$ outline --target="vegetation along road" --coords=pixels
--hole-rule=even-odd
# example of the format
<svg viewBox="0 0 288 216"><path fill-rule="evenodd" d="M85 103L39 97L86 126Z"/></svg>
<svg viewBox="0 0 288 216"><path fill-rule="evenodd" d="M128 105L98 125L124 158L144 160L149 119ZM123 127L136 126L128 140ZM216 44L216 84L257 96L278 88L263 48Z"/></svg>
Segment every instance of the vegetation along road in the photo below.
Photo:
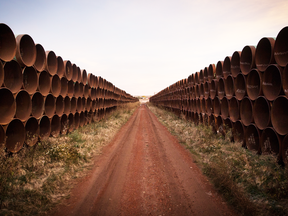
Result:
<svg viewBox="0 0 288 216"><path fill-rule="evenodd" d="M71 197L55 209L54 215L234 215L203 175L194 162L190 152L181 145L178 142L158 120L145 104L142 104L134 113L127 123L120 130L110 144L104 147L102 154L96 157L95 164L89 175L84 178L79 180L79 182L72 191Z"/></svg>

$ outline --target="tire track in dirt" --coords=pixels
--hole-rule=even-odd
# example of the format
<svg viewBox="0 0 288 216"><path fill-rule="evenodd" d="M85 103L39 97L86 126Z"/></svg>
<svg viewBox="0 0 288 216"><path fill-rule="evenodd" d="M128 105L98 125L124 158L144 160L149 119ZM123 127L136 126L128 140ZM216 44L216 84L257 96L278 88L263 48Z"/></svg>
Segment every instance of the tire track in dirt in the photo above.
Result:
<svg viewBox="0 0 288 216"><path fill-rule="evenodd" d="M201 173L193 161L190 153L182 146L177 141L157 119L155 115L148 109L146 105L142 105L135 112L131 118L119 132L110 144L104 149L103 154L96 159L95 163L96 167L91 171L91 175L87 177L77 185L76 189L72 192L71 199L57 209L56 215L172 215L234 215L227 206L217 194L207 180Z"/></svg>

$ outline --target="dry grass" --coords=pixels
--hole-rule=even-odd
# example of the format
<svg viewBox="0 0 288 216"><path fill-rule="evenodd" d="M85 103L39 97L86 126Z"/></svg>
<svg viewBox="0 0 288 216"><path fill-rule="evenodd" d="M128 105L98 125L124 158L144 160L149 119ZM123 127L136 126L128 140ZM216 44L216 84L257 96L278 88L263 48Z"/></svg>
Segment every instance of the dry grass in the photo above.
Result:
<svg viewBox="0 0 288 216"><path fill-rule="evenodd" d="M120 105L116 110L110 113L101 121L92 123L76 130L69 134L56 138L50 137L45 141L37 143L34 147L25 147L17 154L7 154L3 146L0 148L0 215L37 215L46 213L62 199L69 196L69 191L73 179L83 176L92 168L93 162L93 157L101 153L102 148L109 143L109 142L119 130L128 120L135 110L139 105L139 103Z"/></svg>
<svg viewBox="0 0 288 216"><path fill-rule="evenodd" d="M149 104L149 108L158 118L159 121L169 129L171 133L177 137L180 143L184 144L194 155L196 161L202 172L208 176L215 186L218 191L226 198L227 202L233 206L241 215L288 215L288 171L276 163L277 157L270 155L256 155L255 153L241 147L240 143L234 143L221 135L213 133L210 127L199 125L197 126L190 122L185 120L184 115L180 118L175 115L171 112L159 108ZM228 133L226 137L231 137Z"/></svg>

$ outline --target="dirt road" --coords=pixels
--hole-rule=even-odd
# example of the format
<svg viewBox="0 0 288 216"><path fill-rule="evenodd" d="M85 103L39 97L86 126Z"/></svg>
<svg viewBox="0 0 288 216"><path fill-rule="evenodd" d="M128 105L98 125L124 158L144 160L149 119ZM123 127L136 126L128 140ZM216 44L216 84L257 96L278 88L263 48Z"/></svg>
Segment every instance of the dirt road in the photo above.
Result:
<svg viewBox="0 0 288 216"><path fill-rule="evenodd" d="M233 215L221 198L215 192L212 187L201 173L193 161L190 153L182 146L177 141L158 121L154 114L149 110L145 104L142 104L116 136L112 142L103 150L103 154L98 157L95 162L95 167L88 176L80 181L72 192L70 199L66 200L64 204L58 207L56 215L121 215L125 216L136 215L210 215Z"/></svg>

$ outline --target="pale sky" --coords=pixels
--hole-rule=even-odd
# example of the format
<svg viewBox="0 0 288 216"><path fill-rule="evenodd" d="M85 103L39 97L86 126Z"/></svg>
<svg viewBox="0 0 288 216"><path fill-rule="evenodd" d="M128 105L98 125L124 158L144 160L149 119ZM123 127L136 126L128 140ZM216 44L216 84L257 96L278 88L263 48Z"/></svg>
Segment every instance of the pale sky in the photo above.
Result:
<svg viewBox="0 0 288 216"><path fill-rule="evenodd" d="M234 51L240 51L247 45L256 45L262 37L276 37L279 31L288 25L288 0L167 0L71 0L67 1L59 0L0 0L0 22L7 24L15 34L29 34L33 39L35 43L39 43L47 50L52 50L65 60L69 60L88 72L104 78L131 95L152 95L158 92L179 80L186 78L191 74L201 70L213 63L216 65L219 60L224 60L226 56L231 56Z"/></svg>

